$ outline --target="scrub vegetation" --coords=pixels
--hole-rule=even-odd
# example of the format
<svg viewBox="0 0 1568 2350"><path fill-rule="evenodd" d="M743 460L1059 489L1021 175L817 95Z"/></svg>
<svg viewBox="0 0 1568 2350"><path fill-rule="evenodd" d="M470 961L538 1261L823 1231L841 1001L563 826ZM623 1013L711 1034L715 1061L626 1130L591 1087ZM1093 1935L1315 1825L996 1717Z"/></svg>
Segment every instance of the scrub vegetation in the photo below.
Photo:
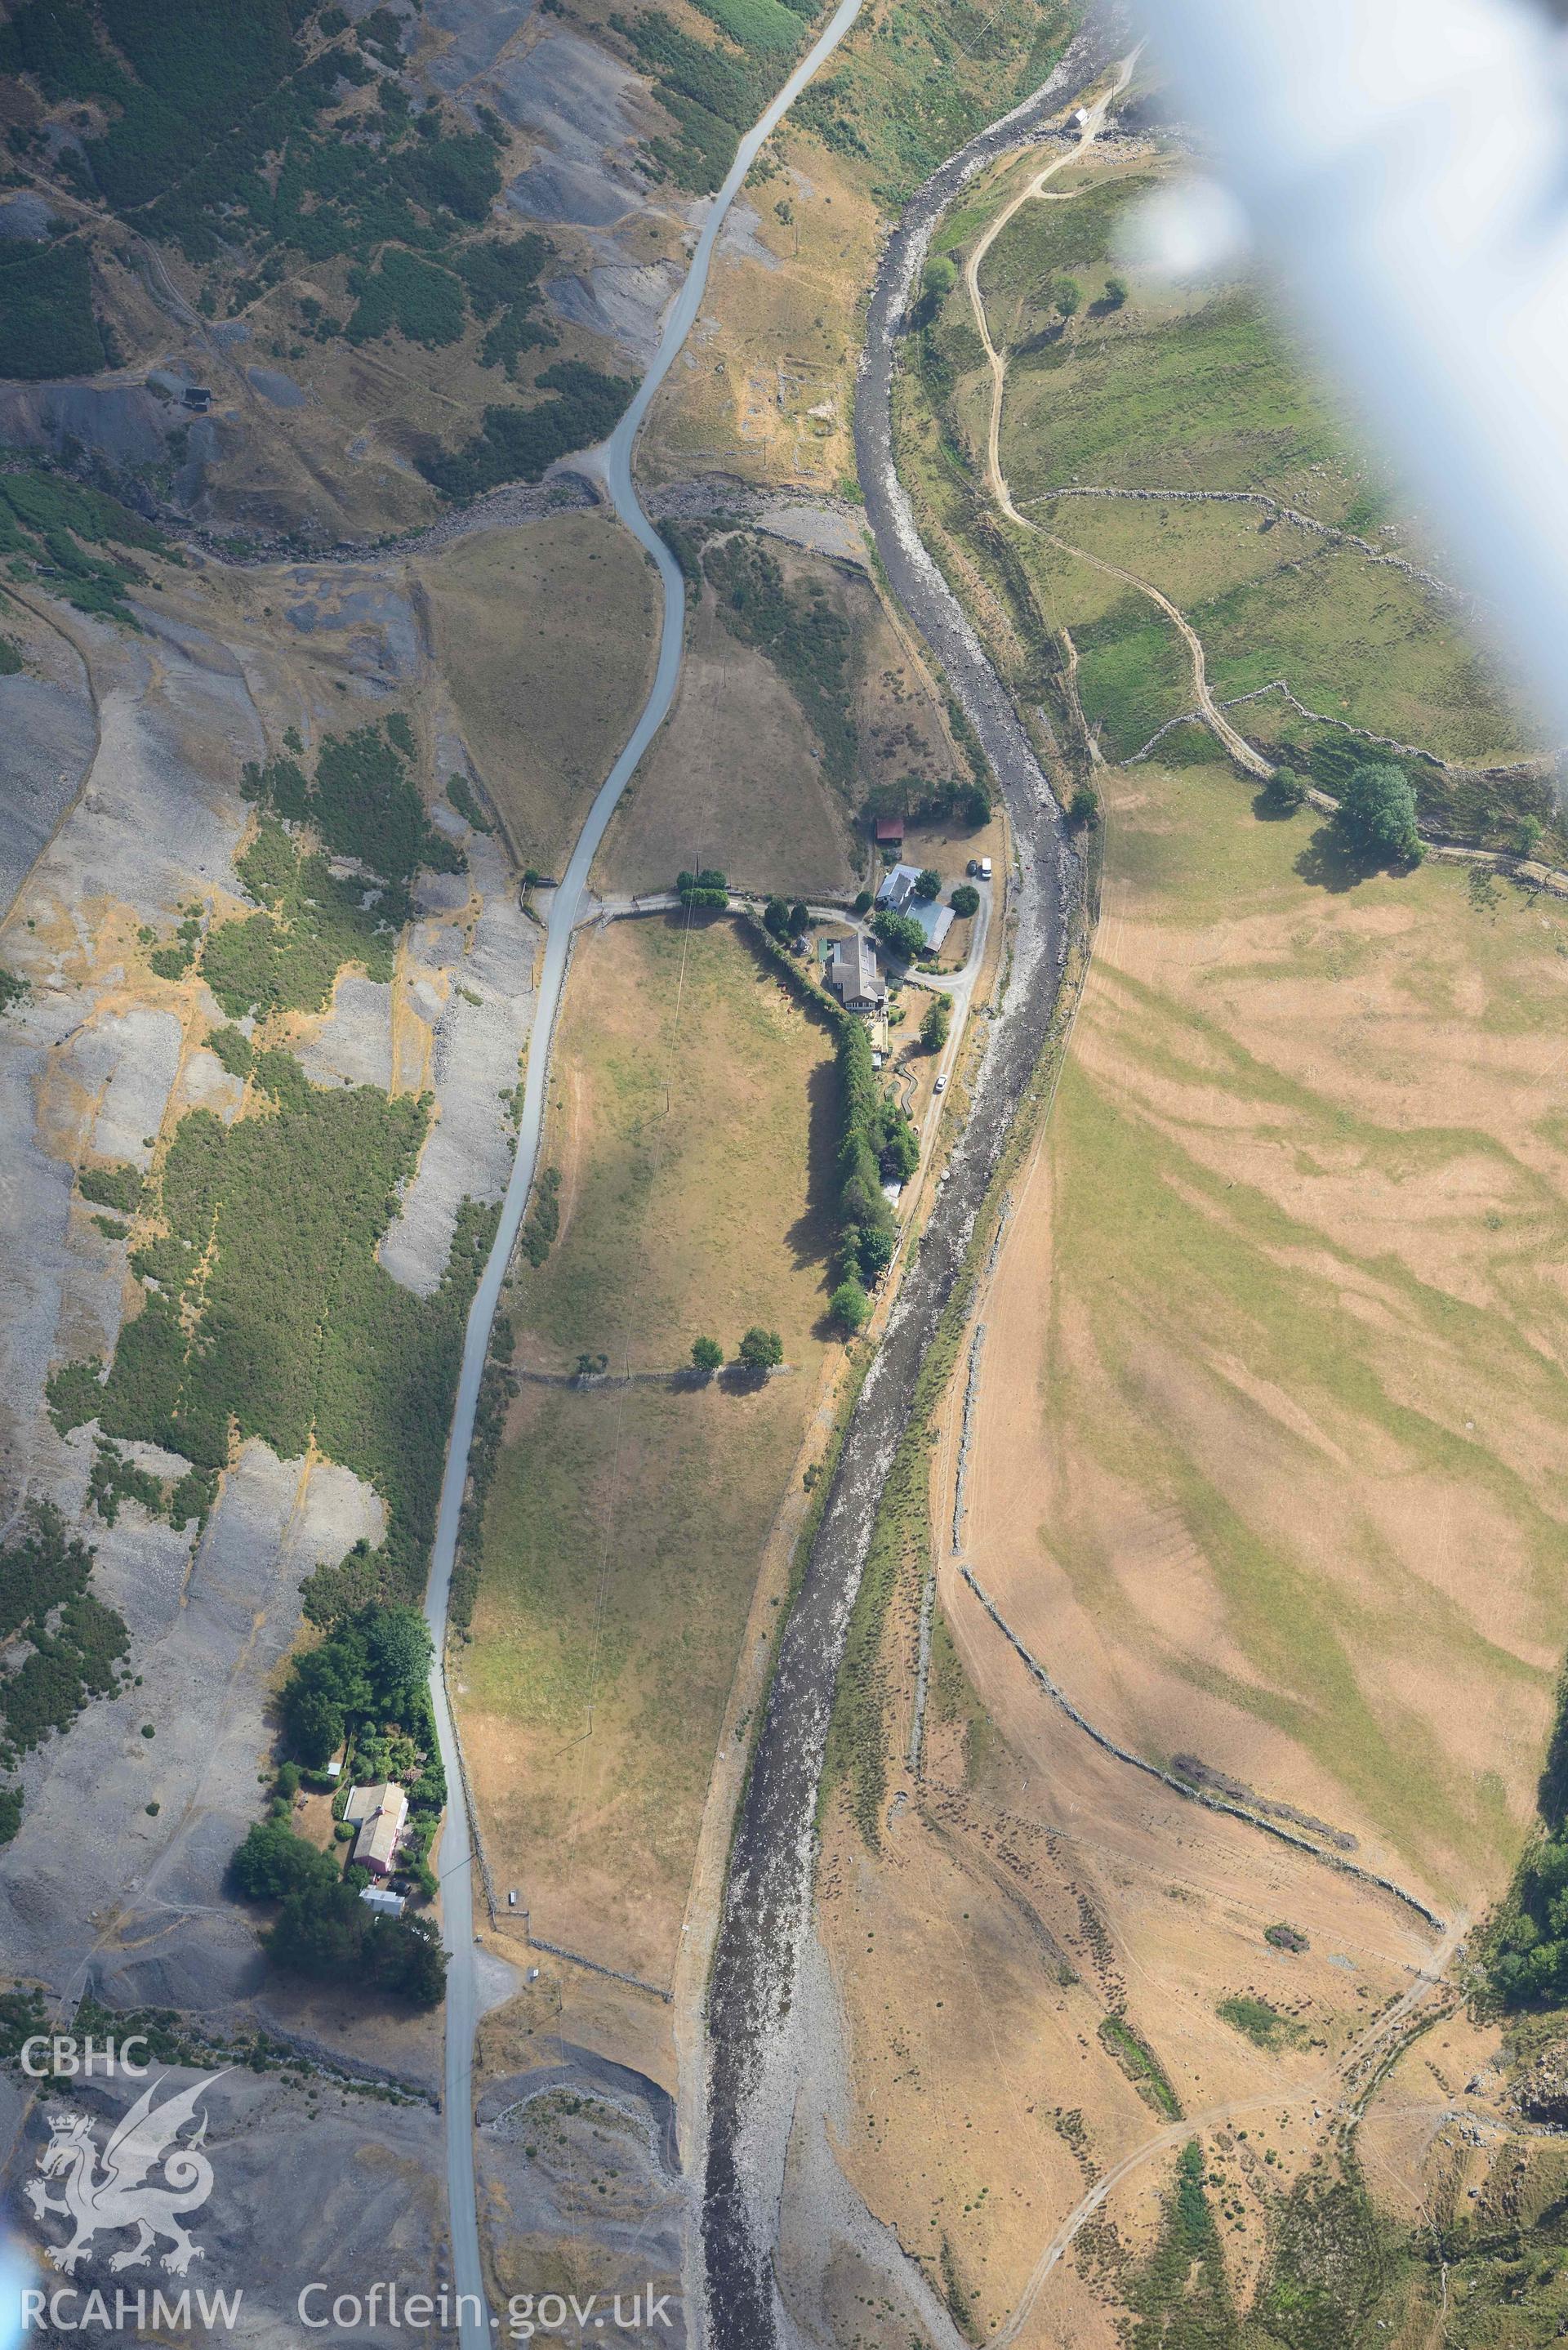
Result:
<svg viewBox="0 0 1568 2350"><path fill-rule="evenodd" d="M129 1636L123 1618L96 1597L89 1588L94 1554L80 1539L70 1534L57 1507L47 1503L35 1504L0 1550L0 1769L14 1773L21 1755L57 1731L64 1731L92 1698L114 1694L121 1684ZM22 1816L22 1789L14 1780L0 1781L0 1844L11 1841Z"/></svg>
<svg viewBox="0 0 1568 2350"><path fill-rule="evenodd" d="M13 578L36 582L82 613L111 619L133 629L140 627L126 598L131 588L149 584L149 574L129 550L179 563L182 558L160 529L109 495L52 469L40 467L0 472L0 550ZM4 335L4 298L9 270L0 259L0 336ZM32 372L7 367L0 349L0 373Z"/></svg>

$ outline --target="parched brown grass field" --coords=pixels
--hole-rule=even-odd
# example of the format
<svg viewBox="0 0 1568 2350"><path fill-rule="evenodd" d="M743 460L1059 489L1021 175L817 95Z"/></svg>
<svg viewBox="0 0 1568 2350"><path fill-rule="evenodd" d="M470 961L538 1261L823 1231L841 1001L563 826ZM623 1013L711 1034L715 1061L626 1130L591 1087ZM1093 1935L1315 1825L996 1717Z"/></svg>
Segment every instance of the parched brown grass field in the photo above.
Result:
<svg viewBox="0 0 1568 2350"><path fill-rule="evenodd" d="M1566 1640L1563 1260L1568 1223L1568 909L1440 867L1324 886L1316 815L1266 820L1228 767L1108 771L1104 915L1067 1064L987 1289L962 1557L1057 1684L1112 1738L1161 1763L1183 1752L1356 1841L1351 1855L1459 1920L1501 1897L1530 1823ZM1106 2042L1107 2015L1151 2049L1215 2177L1231 2291L1244 2308L1268 2260L1279 2192L1334 2158L1332 2069L1439 1942L1410 1910L1243 1825L1201 1811L1104 1753L1041 1691L962 1580L948 1538L962 1371L945 1405L931 1471L940 1600L923 1776L905 1771L917 1587L901 1585L887 1627L888 1796L876 1854L837 1807L826 1823L816 1917L846 2029L855 2126L842 2156L856 2187L985 2335L1008 2320L1046 2242L1096 2175L1155 2143L1043 2290L1020 2342L1111 2349L1170 2188L1169 2117ZM1366 2127L1368 2184L1402 2226L1513 2158L1481 2152L1459 2173L1439 2126L1466 2085L1498 2060L1499 2031L1449 2013L1378 2090ZM1261 2047L1231 2019L1251 2001L1283 2018L1275 2044ZM1269 1948L1263 1929L1284 1920L1306 1939L1298 1955ZM1400 2344L1413 2350L1432 2314L1417 2294Z"/></svg>
<svg viewBox="0 0 1568 2350"><path fill-rule="evenodd" d="M472 534L415 567L434 637L434 652L466 739L519 865L551 873L565 859L592 798L628 737L649 681L657 636L657 581L652 567L630 536L605 513L574 512L509 528Z"/></svg>
<svg viewBox="0 0 1568 2350"><path fill-rule="evenodd" d="M667 889L680 868L718 867L735 886L792 895L854 891L869 874L871 848L862 817L867 794L912 775L922 782L945 781L964 771L949 734L940 696L919 653L900 639L869 579L846 566L763 537L761 545L795 602L816 594L848 631L845 706L856 730L855 768L843 782L826 773L822 744L782 666L730 632L711 584L689 598L685 660L672 711L612 818L593 878L599 889L647 892Z"/></svg>
<svg viewBox="0 0 1568 2350"><path fill-rule="evenodd" d="M521 1888L536 1933L662 1984L670 1980L719 1728L763 1549L814 1405L822 1366L833 1131L831 1045L725 920L707 927L658 918L618 923L579 942L556 1053L545 1157L562 1170L562 1232L541 1269L521 1264L510 1297L521 1366L559 1373L586 1353L607 1355L612 1371L679 1371L697 1334L716 1336L729 1357L753 1321L780 1330L790 1370L759 1388L722 1378L699 1388L680 1378L583 1389L524 1380L511 1416L487 1511L474 1637L455 1669L462 1733L497 1877Z"/></svg>
<svg viewBox="0 0 1568 2350"><path fill-rule="evenodd" d="M1218 766L1165 771L1152 764L1111 777L1105 908L1088 988L1045 1149L1003 1259L981 1413L971 1541L977 1570L1075 1699L1117 1737L1161 1758L1183 1751L1359 1835L1374 1864L1445 1900L1475 1903L1501 1891L1529 1823L1568 1622L1561 1570L1568 1499L1559 1465L1568 1418L1563 1274L1568 1191L1568 911L1440 866L1334 889L1317 881L1316 816L1260 822L1245 788Z"/></svg>

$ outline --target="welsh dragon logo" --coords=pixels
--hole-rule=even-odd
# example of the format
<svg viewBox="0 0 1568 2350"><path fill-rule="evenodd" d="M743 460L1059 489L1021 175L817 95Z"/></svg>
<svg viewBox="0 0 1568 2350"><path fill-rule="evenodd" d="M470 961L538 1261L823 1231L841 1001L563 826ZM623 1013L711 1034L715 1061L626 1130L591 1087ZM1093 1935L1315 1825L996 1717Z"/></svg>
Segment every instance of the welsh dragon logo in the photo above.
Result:
<svg viewBox="0 0 1568 2350"><path fill-rule="evenodd" d="M198 2210L211 2194L214 2174L202 2148L208 2121L203 2112L193 2134L181 2143L177 2134L195 2117L198 2100L221 2074L207 2076L153 2107L152 2099L161 2082L152 2082L113 2128L99 2161L90 2117L77 2113L51 2120L51 2137L37 2159L42 2178L28 2180L24 2192L36 2216L61 2214L75 2227L70 2241L47 2254L55 2266L69 2273L85 2258L96 2235L135 2228L137 2241L109 2261L112 2272L146 2265L157 2240L168 2240L171 2248L161 2260L162 2269L181 2275L203 2253L182 2223L182 2216ZM43 2181L61 2178L64 2192L51 2196ZM149 2178L161 2161L161 2180Z"/></svg>

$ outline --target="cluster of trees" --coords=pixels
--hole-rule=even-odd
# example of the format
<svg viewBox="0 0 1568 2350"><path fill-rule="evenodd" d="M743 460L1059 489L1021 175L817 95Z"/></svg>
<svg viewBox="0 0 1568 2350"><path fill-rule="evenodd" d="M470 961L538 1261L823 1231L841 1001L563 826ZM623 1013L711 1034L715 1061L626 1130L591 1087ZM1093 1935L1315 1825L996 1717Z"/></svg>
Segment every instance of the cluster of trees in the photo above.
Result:
<svg viewBox="0 0 1568 2350"><path fill-rule="evenodd" d="M416 1738L426 1758L421 1777L409 1794L438 1812L445 1794L430 1718L427 1685L432 1652L430 1635L421 1614L413 1607L370 1605L338 1622L318 1646L294 1659L279 1701L285 1733L291 1756L311 1769L321 1770L354 1729L369 1721L397 1725Z"/></svg>
<svg viewBox="0 0 1568 2350"><path fill-rule="evenodd" d="M328 849L357 860L389 883L407 886L421 865L439 871L461 871L465 862L461 849L429 823L419 790L408 768L418 750L408 719L396 712L382 724L372 723L344 736L327 735L321 743L314 782L308 781L296 759L286 756L244 767L241 783L245 795L293 821L311 823Z"/></svg>
<svg viewBox="0 0 1568 2350"><path fill-rule="evenodd" d="M66 1365L50 1378L48 1398L62 1431L97 1418L104 1437L157 1441L208 1472L227 1462L231 1429L263 1437L285 1458L298 1457L313 1430L325 1451L370 1482L389 1505L387 1544L311 1578L354 1601L422 1590L466 1312L496 1222L496 1210L462 1202L445 1274L434 1297L420 1300L394 1281L374 1256L426 1131L429 1102L368 1087L315 1088L285 1052L263 1052L254 1066L280 1104L275 1114L225 1124L207 1110L182 1118L159 1176L160 1231L132 1251L131 1270L148 1285L144 1310L122 1325L107 1381L97 1363Z"/></svg>
<svg viewBox="0 0 1568 2350"><path fill-rule="evenodd" d="M879 785L870 795L866 810L868 818L900 815L909 823L928 824L958 819L976 828L989 821L993 807L982 754L977 741L955 702L948 703L949 721L971 771L966 778L930 778L909 772L891 784Z"/></svg>
<svg viewBox="0 0 1568 2350"><path fill-rule="evenodd" d="M872 917L872 928L875 934L890 951L904 962L911 962L928 951L925 934L919 924L910 916L883 908Z"/></svg>
<svg viewBox="0 0 1568 2350"><path fill-rule="evenodd" d="M33 1505L0 1552L0 1640L22 1637L29 1649L20 1666L0 1676L0 1714L5 1721L0 1766L14 1770L19 1753L41 1742L53 1731L66 1731L92 1697L109 1695L121 1684L130 1633L121 1617L98 1600L88 1588L94 1553L68 1532L59 1510L47 1503ZM11 1840L21 1820L22 1789L0 1786L0 1845Z"/></svg>
<svg viewBox="0 0 1568 2350"><path fill-rule="evenodd" d="M676 137L656 136L647 143L661 172L678 185L702 194L718 190L732 160L738 136L760 111L768 88L763 72L752 56L697 40L675 25L662 10L651 10L630 20L612 14L609 24L630 46L643 69L655 80L660 100L676 125Z"/></svg>
<svg viewBox="0 0 1568 2350"><path fill-rule="evenodd" d="M792 904L774 895L768 899L763 915L764 924L774 938L783 943L805 933L810 919L808 908L803 900L796 900Z"/></svg>
<svg viewBox="0 0 1568 2350"><path fill-rule="evenodd" d="M1353 847L1366 856L1412 864L1418 863L1424 854L1417 828L1416 795L1405 770L1387 763L1364 764L1353 770L1342 786L1338 823Z"/></svg>
<svg viewBox="0 0 1568 2350"><path fill-rule="evenodd" d="M352 342L390 331L434 346L455 341L466 327L465 306L487 326L481 363L513 369L519 350L557 338L529 315L548 247L538 235L463 242L467 230L486 224L500 187L504 124L483 107L475 130L431 103L415 115L395 70L401 63L400 18L379 7L350 29L347 14L328 7L313 28L327 43L306 62L297 43L313 12L299 0L264 0L236 12L223 0L187 0L173 12L136 0L102 0L101 8L25 0L0 31L0 68L33 74L48 99L95 99L107 115L105 128L59 156L56 167L117 207L135 207L149 234L178 237L191 261L240 268L227 296L236 310L283 279L291 245L313 262L348 258ZM0 285L0 354L9 328L33 345L5 374L89 373L104 363L104 346L92 317L88 248L73 241L38 252L25 246L0 266L0 279L20 271L9 306ZM373 141L345 139L332 121L347 88L362 88L379 73ZM318 339L344 331L309 296L298 307ZM218 307L211 284L200 297L208 316Z"/></svg>
<svg viewBox="0 0 1568 2350"><path fill-rule="evenodd" d="M14 557L13 575L22 577L30 563L53 591L82 612L111 618L134 630L140 625L124 599L127 589L148 576L123 550L130 548L157 553L176 563L182 559L161 531L105 494L78 484L60 473L41 469L0 474L0 556ZM0 265L0 346L10 327L6 291L17 287L16 264Z"/></svg>
<svg viewBox="0 0 1568 2350"><path fill-rule="evenodd" d="M546 368L535 378L535 390L548 395L526 406L486 406L481 431L461 450L427 452L416 460L426 479L448 498L472 498L507 481L537 482L555 461L573 451L595 446L609 435L637 388L632 379L608 375L580 360L561 360Z"/></svg>
<svg viewBox="0 0 1568 2350"><path fill-rule="evenodd" d="M327 1004L338 972L346 962L358 964L373 980L389 980L392 974L396 933L379 906L365 908L363 884L334 877L324 856L304 850L272 816L267 816L250 848L237 860L236 870L262 910L213 925L202 947L202 973L230 1021L286 1009L320 1010ZM229 1067L244 1058L230 1040L218 1050Z"/></svg>
<svg viewBox="0 0 1568 2350"><path fill-rule="evenodd" d="M0 256L0 371L8 377L35 380L57 375L95 374L106 364L104 336L93 309L91 274L85 243L38 246L19 241Z"/></svg>
<svg viewBox="0 0 1568 2350"><path fill-rule="evenodd" d="M292 1754L278 1773L267 1819L254 1825L230 1863L232 1882L246 1898L280 1901L278 1915L262 1939L278 1965L325 1980L369 1981L429 2006L441 1997L446 1966L434 1929L423 1917L378 1917L358 1898L370 1879L361 1867L340 1868L336 1858L295 1834L291 1818L302 1765L318 1772L340 1745L351 1742L354 1773L361 1782L394 1778L409 1796L410 1827L403 1866L428 1897L436 1887L426 1856L447 1795L427 1690L432 1645L421 1614L410 1606L372 1604L337 1622L318 1647L295 1659L279 1700L286 1742Z"/></svg>
<svg viewBox="0 0 1568 2350"><path fill-rule="evenodd" d="M780 1333L755 1324L746 1330L737 1347L736 1359L742 1367L759 1376L783 1363L784 1348ZM722 1367L725 1357L722 1347L710 1336L701 1336L693 1341L690 1355L694 1369L704 1378L711 1378Z"/></svg>
<svg viewBox="0 0 1568 2350"><path fill-rule="evenodd" d="M460 773L453 773L448 779L446 797L475 832L488 836L493 828L468 779Z"/></svg>
<svg viewBox="0 0 1568 2350"><path fill-rule="evenodd" d="M1521 1873L1516 1911L1502 1928L1490 1956L1489 1970L1493 1990L1506 2007L1568 1999L1568 1827L1561 1827L1532 1854Z"/></svg>
<svg viewBox="0 0 1568 2350"><path fill-rule="evenodd" d="M875 1283L890 1260L897 1237L896 1219L882 1189L884 1180L906 1181L919 1164L919 1139L900 1106L877 1085L867 1032L858 1020L846 1017L838 1027L837 1060L843 1126L838 1159L839 1266L841 1280L853 1280L866 1287Z"/></svg>
<svg viewBox="0 0 1568 2350"><path fill-rule="evenodd" d="M729 907L728 878L718 868L702 868L695 872L682 869L676 877L675 888L681 903L688 908L722 910Z"/></svg>
<svg viewBox="0 0 1568 2350"><path fill-rule="evenodd" d="M535 1269L543 1264L559 1232L561 1176L558 1168L549 1167L543 1171L536 1187L529 1215L520 1232L520 1248Z"/></svg>

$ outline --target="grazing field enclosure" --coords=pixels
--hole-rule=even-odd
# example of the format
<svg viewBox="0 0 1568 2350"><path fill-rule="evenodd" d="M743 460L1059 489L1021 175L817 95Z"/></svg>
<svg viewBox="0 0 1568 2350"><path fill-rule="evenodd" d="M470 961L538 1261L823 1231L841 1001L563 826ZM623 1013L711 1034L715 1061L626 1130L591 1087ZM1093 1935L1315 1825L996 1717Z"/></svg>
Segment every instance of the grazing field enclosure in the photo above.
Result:
<svg viewBox="0 0 1568 2350"><path fill-rule="evenodd" d="M607 515L568 513L515 529L474 534L420 566L433 623L436 650L460 722L518 865L550 872L562 864L590 801L629 733L649 675L655 636L655 577L639 546Z"/></svg>
<svg viewBox="0 0 1568 2350"><path fill-rule="evenodd" d="M535 1265L521 1253L505 1300L521 1378L488 1492L472 1643L453 1659L464 1741L493 1870L525 1889L535 1932L662 1985L670 1980L721 1719L768 1531L784 1497L825 1363L834 1118L832 1044L730 925L680 918L621 921L580 941L556 1048L545 1155L560 1174L555 1230ZM711 1335L732 1367L742 1335L754 1324L781 1333L787 1369L768 1380L729 1368L704 1378L691 1370L693 1339ZM574 1381L579 1361L612 1382Z"/></svg>

